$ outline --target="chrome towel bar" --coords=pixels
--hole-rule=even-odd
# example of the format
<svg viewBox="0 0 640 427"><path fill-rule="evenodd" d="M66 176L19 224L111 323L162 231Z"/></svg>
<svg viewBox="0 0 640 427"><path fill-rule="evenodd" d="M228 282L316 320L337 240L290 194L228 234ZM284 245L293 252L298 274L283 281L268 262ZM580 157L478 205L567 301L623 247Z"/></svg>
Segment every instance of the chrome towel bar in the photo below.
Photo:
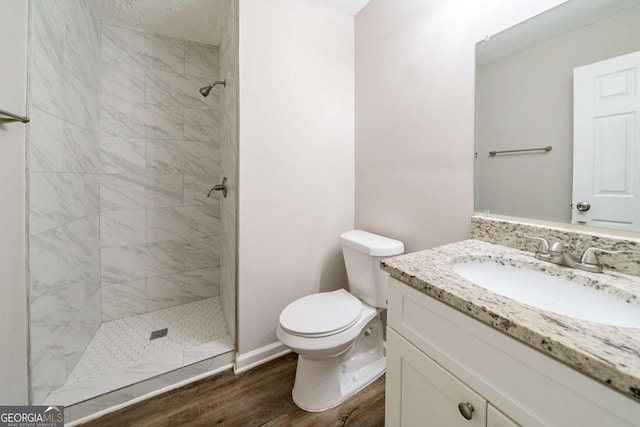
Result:
<svg viewBox="0 0 640 427"><path fill-rule="evenodd" d="M17 122L28 123L30 122L30 118L25 116L20 116L1 109L0 110L0 124L5 123Z"/></svg>
<svg viewBox="0 0 640 427"><path fill-rule="evenodd" d="M552 146L547 146L545 147L538 148L524 149L508 150L496 151L490 151L489 154L492 157L497 155L498 154L509 153L524 152L528 152L543 151L548 152L552 150Z"/></svg>

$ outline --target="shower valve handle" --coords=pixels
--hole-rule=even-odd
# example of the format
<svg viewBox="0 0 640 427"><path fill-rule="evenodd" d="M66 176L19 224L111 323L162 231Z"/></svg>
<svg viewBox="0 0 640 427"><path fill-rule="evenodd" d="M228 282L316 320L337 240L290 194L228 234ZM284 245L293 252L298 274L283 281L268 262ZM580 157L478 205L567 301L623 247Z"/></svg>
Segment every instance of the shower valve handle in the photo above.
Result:
<svg viewBox="0 0 640 427"><path fill-rule="evenodd" d="M222 183L214 186L211 188L207 195L207 197L211 197L211 194L215 191L222 191L224 199L225 197L226 199L228 190L227 187L227 179L228 178L224 177Z"/></svg>

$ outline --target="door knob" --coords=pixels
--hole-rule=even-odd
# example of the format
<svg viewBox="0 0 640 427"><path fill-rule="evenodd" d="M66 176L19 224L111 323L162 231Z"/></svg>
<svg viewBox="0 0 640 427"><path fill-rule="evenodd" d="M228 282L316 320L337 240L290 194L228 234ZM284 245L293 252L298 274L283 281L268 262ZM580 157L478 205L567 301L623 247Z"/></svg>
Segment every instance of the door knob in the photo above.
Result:
<svg viewBox="0 0 640 427"><path fill-rule="evenodd" d="M576 208L578 211L585 212L589 210L590 209L590 205L588 202L584 201L576 204Z"/></svg>
<svg viewBox="0 0 640 427"><path fill-rule="evenodd" d="M225 198L227 197L227 179L228 178L224 177L222 183L214 186L210 190L207 195L207 197L211 197L211 194L215 191L222 191L224 199Z"/></svg>

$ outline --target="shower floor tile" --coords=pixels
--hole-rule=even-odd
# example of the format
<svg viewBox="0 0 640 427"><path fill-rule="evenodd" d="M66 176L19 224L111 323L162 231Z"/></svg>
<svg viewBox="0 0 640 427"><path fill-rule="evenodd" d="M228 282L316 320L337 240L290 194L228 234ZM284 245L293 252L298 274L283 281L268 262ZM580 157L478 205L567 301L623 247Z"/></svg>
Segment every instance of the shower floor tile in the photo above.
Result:
<svg viewBox="0 0 640 427"><path fill-rule="evenodd" d="M208 299L131 317L108 322L102 324L68 378L64 386L50 393L45 402L49 403L54 402L59 405L69 405L182 367L233 350L233 346L224 320L219 297ZM168 330L165 336L151 340L151 333L166 328Z"/></svg>

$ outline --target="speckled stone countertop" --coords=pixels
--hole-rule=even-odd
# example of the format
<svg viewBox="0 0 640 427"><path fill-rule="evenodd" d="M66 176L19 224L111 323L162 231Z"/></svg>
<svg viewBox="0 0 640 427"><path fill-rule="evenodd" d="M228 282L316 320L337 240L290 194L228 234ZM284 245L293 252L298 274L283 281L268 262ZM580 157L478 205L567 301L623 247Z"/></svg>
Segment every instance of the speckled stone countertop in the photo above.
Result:
<svg viewBox="0 0 640 427"><path fill-rule="evenodd" d="M473 284L453 271L451 264L468 261L492 262L540 271L622 297L629 303L640 306L640 278L613 272L595 274L560 266L535 259L531 253L475 240L466 240L429 250L421 251L383 260L381 268L395 278L438 300L443 302L506 334L627 395L640 402L640 328L610 326L573 318L536 308L497 294Z"/></svg>

